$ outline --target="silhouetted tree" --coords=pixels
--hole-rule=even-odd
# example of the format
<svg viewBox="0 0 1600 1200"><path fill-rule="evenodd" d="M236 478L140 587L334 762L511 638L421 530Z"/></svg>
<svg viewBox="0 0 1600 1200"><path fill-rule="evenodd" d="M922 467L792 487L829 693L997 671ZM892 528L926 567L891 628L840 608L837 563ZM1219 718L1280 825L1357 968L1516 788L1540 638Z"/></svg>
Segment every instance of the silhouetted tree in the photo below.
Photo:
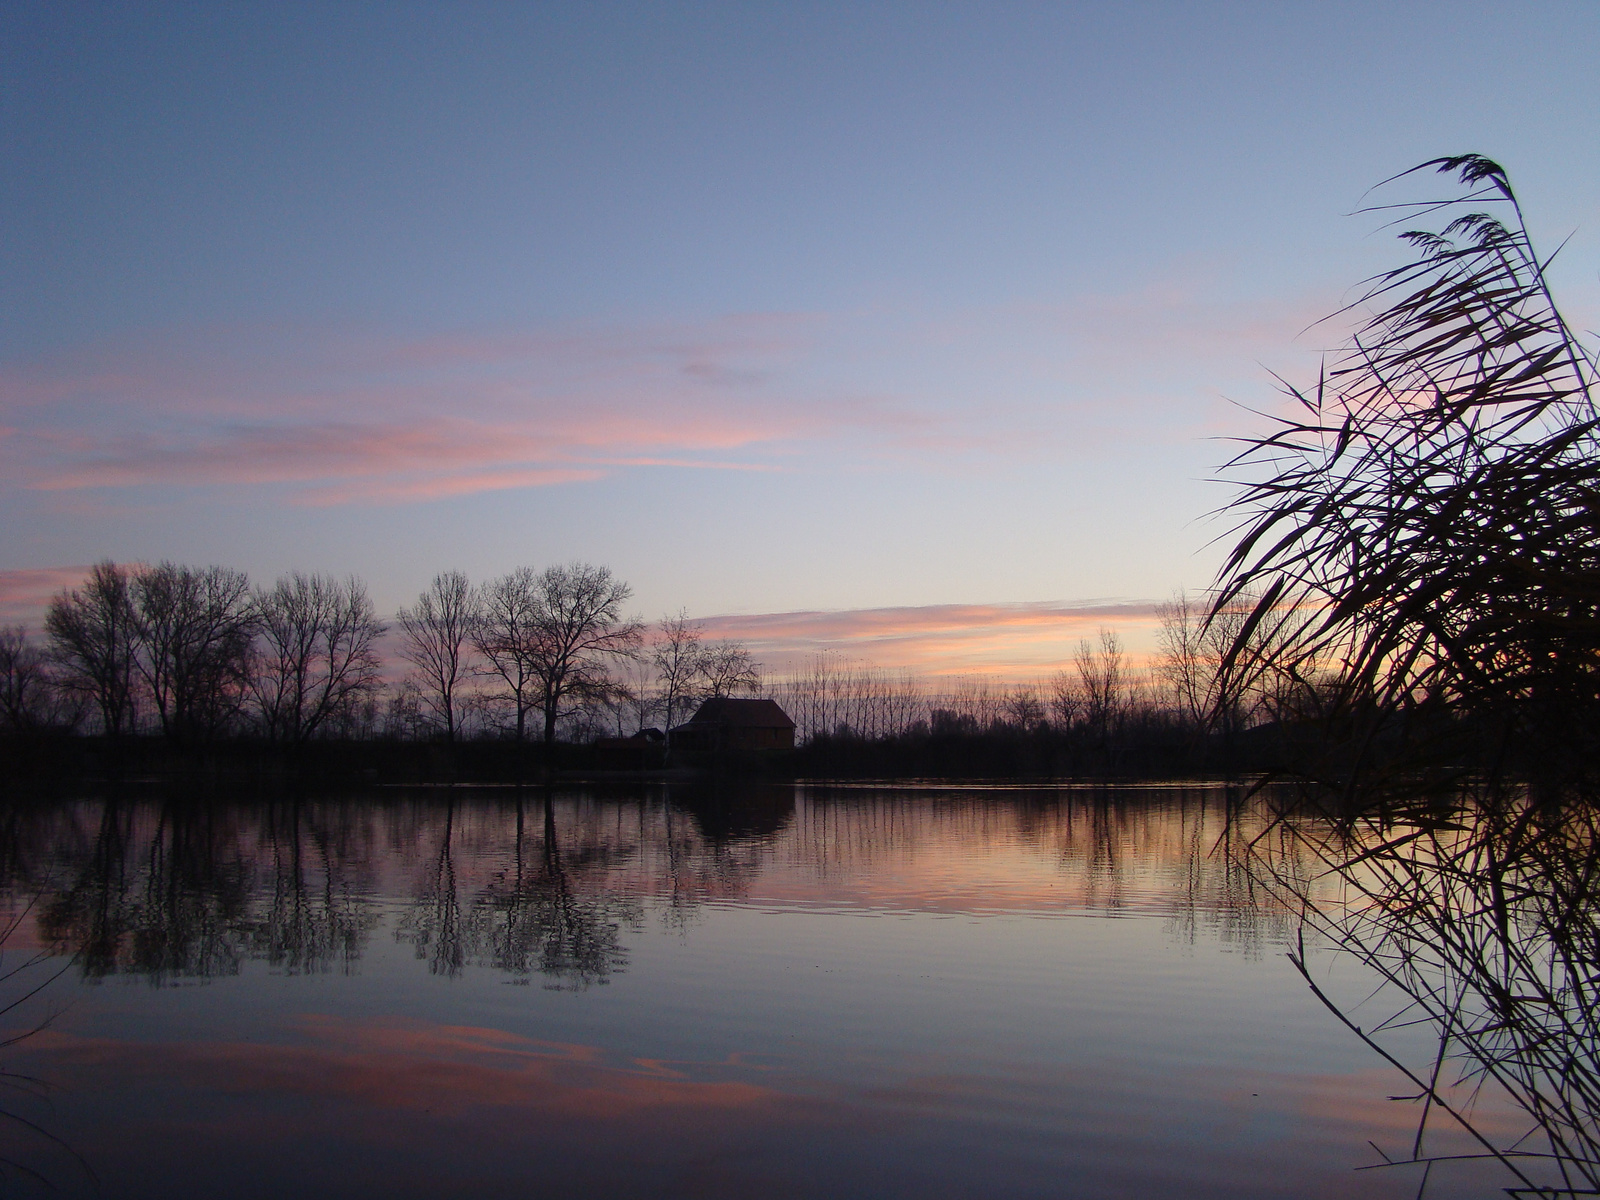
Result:
<svg viewBox="0 0 1600 1200"><path fill-rule="evenodd" d="M1280 641L1293 626L1293 621L1256 622L1246 635L1245 630L1257 598L1246 593L1223 605L1198 605L1181 592L1156 610L1160 624L1157 674L1166 683L1178 716L1194 732L1201 735L1217 732L1227 739L1260 719L1284 716L1297 685L1277 661L1275 639ZM1309 673L1313 665L1308 659L1300 668Z"/></svg>
<svg viewBox="0 0 1600 1200"><path fill-rule="evenodd" d="M1045 719L1043 703L1039 699L1037 688L1027 685L1019 685L1012 688L1006 696L1003 705L1006 721L1017 728L1026 731L1038 727Z"/></svg>
<svg viewBox="0 0 1600 1200"><path fill-rule="evenodd" d="M0 729L15 732L51 727L70 728L76 724L81 715L81 709L67 701L51 675L50 664L42 649L29 643L25 627L0 626Z"/></svg>
<svg viewBox="0 0 1600 1200"><path fill-rule="evenodd" d="M458 729L457 691L469 672L468 658L471 640L481 627L478 596L463 573L453 570L435 576L428 590L421 594L414 608L401 608L396 616L403 634L401 655L419 670L422 698L443 724L448 741L456 740Z"/></svg>
<svg viewBox="0 0 1600 1200"><path fill-rule="evenodd" d="M197 569L164 562L157 567L135 570L130 584L137 621L136 667L158 715L163 733L173 740L214 735L238 714L246 696L250 645L257 619L246 574L216 566Z"/></svg>
<svg viewBox="0 0 1600 1200"><path fill-rule="evenodd" d="M535 578L536 622L535 655L531 664L540 689L540 705L543 711L545 744L552 744L564 703L604 684L607 658L633 653L640 639L641 625L624 618L620 608L632 592L628 585L612 577L609 569L580 563L547 568Z"/></svg>
<svg viewBox="0 0 1600 1200"><path fill-rule="evenodd" d="M701 636L698 626L688 620L685 612L681 611L677 616L664 618L650 645L649 652L659 686L665 726L669 730L687 716L687 709L694 701L701 654Z"/></svg>
<svg viewBox="0 0 1600 1200"><path fill-rule="evenodd" d="M1071 730L1082 718L1085 707L1085 696L1076 672L1061 670L1053 674L1049 682L1049 706L1051 715L1056 725L1063 731Z"/></svg>
<svg viewBox="0 0 1600 1200"><path fill-rule="evenodd" d="M541 634L538 573L525 566L485 585L480 592L480 614L471 638L474 647L485 661L484 673L499 679L504 689L497 696L512 705L515 735L519 742L525 738L528 713L540 705L542 688L536 665L541 659Z"/></svg>
<svg viewBox="0 0 1600 1200"><path fill-rule="evenodd" d="M353 577L343 582L321 575L295 573L280 579L271 590L257 590L254 604L261 623L251 685L266 733L275 740L301 743L377 686L381 665L374 644L385 628L376 617L364 585Z"/></svg>
<svg viewBox="0 0 1600 1200"><path fill-rule="evenodd" d="M1083 696L1083 722L1098 744L1106 746L1119 726L1124 715L1128 699L1128 684L1124 650L1119 636L1111 628L1101 628L1096 644L1082 638L1073 658Z"/></svg>
<svg viewBox="0 0 1600 1200"><path fill-rule="evenodd" d="M68 590L52 598L45 623L54 656L62 668L64 684L90 697L98 708L104 732L113 739L133 730L135 722L135 657L138 631L128 572L108 559L96 564L82 587Z"/></svg>
<svg viewBox="0 0 1600 1200"><path fill-rule="evenodd" d="M761 673L759 665L754 662L747 648L742 643L734 641L721 641L700 648L698 678L701 685L701 696L708 698L734 696L742 692L757 692L761 686Z"/></svg>
<svg viewBox="0 0 1600 1200"><path fill-rule="evenodd" d="M611 686L607 702L616 719L618 736L622 736L648 728L662 708L661 697L656 689L657 678L653 662L641 655L635 655L618 662L611 674Z"/></svg>

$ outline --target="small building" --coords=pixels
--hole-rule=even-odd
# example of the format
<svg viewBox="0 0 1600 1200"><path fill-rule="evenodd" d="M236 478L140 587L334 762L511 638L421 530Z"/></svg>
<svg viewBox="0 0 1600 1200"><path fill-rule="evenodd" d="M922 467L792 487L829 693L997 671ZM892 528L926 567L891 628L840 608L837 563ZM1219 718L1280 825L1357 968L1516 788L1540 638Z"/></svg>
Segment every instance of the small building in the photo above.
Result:
<svg viewBox="0 0 1600 1200"><path fill-rule="evenodd" d="M602 768L621 770L640 770L660 767L663 759L665 736L661 730L654 728L645 728L628 737L606 737L597 739L594 745L597 761Z"/></svg>
<svg viewBox="0 0 1600 1200"><path fill-rule="evenodd" d="M670 730L670 743L674 751L720 754L794 749L795 723L772 699L739 699L728 697L715 697L704 701L689 721Z"/></svg>

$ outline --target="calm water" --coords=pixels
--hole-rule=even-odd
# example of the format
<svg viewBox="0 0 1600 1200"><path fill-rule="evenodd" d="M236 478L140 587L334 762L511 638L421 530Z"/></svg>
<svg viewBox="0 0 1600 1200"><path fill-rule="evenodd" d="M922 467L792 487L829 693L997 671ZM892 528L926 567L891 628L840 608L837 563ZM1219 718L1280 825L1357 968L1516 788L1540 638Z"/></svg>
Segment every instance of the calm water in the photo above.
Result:
<svg viewBox="0 0 1600 1200"><path fill-rule="evenodd" d="M1219 789L961 790L797 786L733 796L659 790L628 795L440 790L373 799L196 806L141 798L24 807L4 818L5 900L23 918L6 953L9 968L37 946L68 969L4 1020L15 1031L53 1014L50 1027L6 1051L0 1065L45 1081L45 1096L13 1091L4 1103L63 1141L77 1158L8 1122L5 1153L70 1196L839 1196L843 1197L1412 1196L1416 1168L1356 1170L1408 1149L1414 1106L1387 1099L1403 1082L1329 1016L1282 956L1296 928L1217 847L1225 832L1247 837L1255 814L1229 814ZM1430 1181L1430 1196L1495 1195L1503 1179L1479 1165ZM1355 996L1365 981L1326 954L1316 964L1329 986ZM55 969L48 963L5 982L12 998Z"/></svg>

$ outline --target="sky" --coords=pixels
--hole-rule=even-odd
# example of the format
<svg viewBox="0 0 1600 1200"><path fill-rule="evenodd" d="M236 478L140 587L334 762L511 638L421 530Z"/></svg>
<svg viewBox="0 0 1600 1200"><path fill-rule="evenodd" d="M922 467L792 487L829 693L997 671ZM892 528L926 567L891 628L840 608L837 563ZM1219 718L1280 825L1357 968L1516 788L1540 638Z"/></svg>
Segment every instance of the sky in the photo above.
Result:
<svg viewBox="0 0 1600 1200"><path fill-rule="evenodd" d="M1568 241L1550 272L1571 323L1600 328L1600 4L1263 4L6 4L0 14L0 617L37 623L41 601L97 560L226 563L265 581L293 569L359 574L388 613L446 568L483 580L524 564L601 562L631 584L640 616L685 611L780 658L828 645L900 667L1018 672L1060 664L1083 633L1110 619L1148 645L1155 602L1208 585L1226 547L1227 439L1258 430L1280 399L1272 373L1307 381L1342 330L1317 323L1401 254L1379 214L1358 212L1371 185L1431 157L1480 151L1507 167L1541 247Z"/></svg>

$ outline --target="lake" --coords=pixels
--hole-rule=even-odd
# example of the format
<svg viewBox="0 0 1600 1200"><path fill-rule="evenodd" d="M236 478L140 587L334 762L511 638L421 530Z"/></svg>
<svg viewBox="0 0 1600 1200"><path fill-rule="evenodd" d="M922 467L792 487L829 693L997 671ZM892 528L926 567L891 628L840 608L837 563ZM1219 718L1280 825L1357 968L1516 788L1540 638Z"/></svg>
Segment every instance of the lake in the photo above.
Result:
<svg viewBox="0 0 1600 1200"><path fill-rule="evenodd" d="M1228 852L1267 819L1219 787L1025 788L799 785L736 789L407 790L360 797L199 802L142 794L14 805L4 815L3 897L15 923L6 951L8 1003L45 986L5 1015L11 1034L49 1024L6 1050L0 1065L41 1082L6 1092L4 1125L9 1188L76 1197L300 1196L1379 1197L1416 1195L1420 1167L1364 1167L1409 1154L1418 1111L1401 1077L1336 1021L1286 959L1299 925ZM1428 1196L1500 1195L1494 1163L1435 1168ZM1356 1005L1369 983L1358 966L1313 946L1310 966L1324 988Z"/></svg>

